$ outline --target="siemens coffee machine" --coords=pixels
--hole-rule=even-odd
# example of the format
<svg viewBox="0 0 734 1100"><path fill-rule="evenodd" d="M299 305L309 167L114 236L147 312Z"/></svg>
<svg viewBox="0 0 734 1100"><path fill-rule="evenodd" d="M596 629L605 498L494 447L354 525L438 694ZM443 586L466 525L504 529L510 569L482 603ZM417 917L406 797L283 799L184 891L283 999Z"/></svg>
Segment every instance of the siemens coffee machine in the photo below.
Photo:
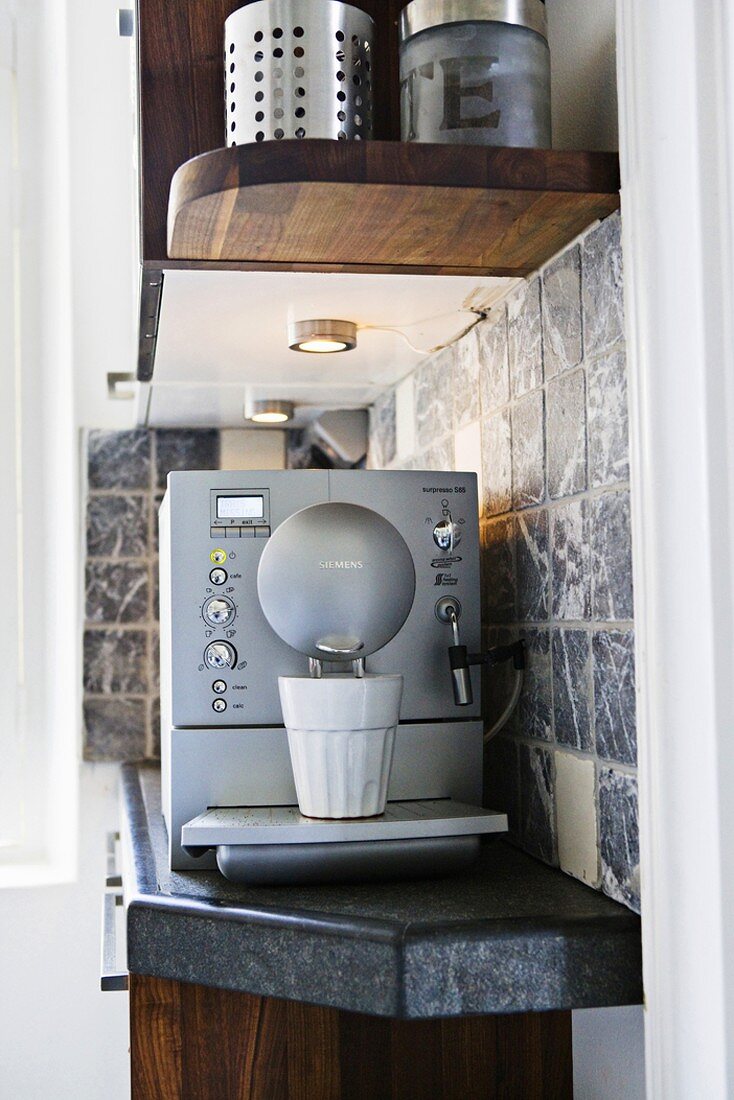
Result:
<svg viewBox="0 0 734 1100"><path fill-rule="evenodd" d="M160 513L161 733L163 803L172 869L218 868L231 879L248 883L326 881L444 873L466 865L476 855L481 834L506 830L506 816L482 808L483 731L479 669L467 655L481 650L478 510L475 474L451 473L296 470L292 471L171 473ZM396 674L404 678L385 813L368 819L324 820L304 817L299 811L277 678Z"/></svg>

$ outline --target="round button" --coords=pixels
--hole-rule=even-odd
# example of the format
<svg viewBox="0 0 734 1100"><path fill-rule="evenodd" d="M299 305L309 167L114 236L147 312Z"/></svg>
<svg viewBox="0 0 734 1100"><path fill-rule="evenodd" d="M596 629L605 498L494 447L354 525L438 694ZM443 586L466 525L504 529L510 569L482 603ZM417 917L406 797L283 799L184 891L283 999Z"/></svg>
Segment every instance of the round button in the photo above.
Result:
<svg viewBox="0 0 734 1100"><path fill-rule="evenodd" d="M218 698L213 701L212 706L214 711L218 713L223 713L227 709L227 705L226 701L222 698Z"/></svg>
<svg viewBox="0 0 734 1100"><path fill-rule="evenodd" d="M206 602L203 609L203 613L205 620L213 625L221 626L229 624L234 618L236 613L235 606L229 598L224 596L214 596Z"/></svg>
<svg viewBox="0 0 734 1100"><path fill-rule="evenodd" d="M226 683L222 680L215 680L212 685L212 689L215 693L220 694L226 692L227 688Z"/></svg>
<svg viewBox="0 0 734 1100"><path fill-rule="evenodd" d="M219 586L224 584L228 578L226 570L219 568L215 568L210 573L209 577L212 584Z"/></svg>
<svg viewBox="0 0 734 1100"><path fill-rule="evenodd" d="M220 548L216 548L210 554L210 559L214 565L221 565L225 563L227 559L227 555L226 551Z"/></svg>
<svg viewBox="0 0 734 1100"><path fill-rule="evenodd" d="M236 664L236 652L233 647L228 642L217 641L209 644L206 649L204 655L207 666L217 670L229 668L233 668Z"/></svg>

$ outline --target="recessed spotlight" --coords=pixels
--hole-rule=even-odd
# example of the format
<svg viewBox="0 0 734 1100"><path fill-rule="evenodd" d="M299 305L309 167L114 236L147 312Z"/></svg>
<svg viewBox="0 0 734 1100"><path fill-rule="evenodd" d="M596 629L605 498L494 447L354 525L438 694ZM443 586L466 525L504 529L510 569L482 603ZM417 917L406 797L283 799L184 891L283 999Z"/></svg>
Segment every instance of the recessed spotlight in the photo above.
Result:
<svg viewBox="0 0 734 1100"><path fill-rule="evenodd" d="M245 419L261 424L283 424L293 419L294 413L294 404L288 401L259 399L245 402Z"/></svg>
<svg viewBox="0 0 734 1100"><path fill-rule="evenodd" d="M288 342L291 350L315 354L330 354L355 349L357 342L357 326L349 321L329 319L318 319L293 322L288 325Z"/></svg>

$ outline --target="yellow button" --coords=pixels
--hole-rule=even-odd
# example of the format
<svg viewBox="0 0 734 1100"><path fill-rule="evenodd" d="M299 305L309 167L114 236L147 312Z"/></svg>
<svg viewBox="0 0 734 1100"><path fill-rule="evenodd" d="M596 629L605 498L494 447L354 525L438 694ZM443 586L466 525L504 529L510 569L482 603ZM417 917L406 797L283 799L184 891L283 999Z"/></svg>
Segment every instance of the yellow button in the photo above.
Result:
<svg viewBox="0 0 734 1100"><path fill-rule="evenodd" d="M210 560L215 564L220 565L227 561L227 554L222 548L216 548L210 554Z"/></svg>

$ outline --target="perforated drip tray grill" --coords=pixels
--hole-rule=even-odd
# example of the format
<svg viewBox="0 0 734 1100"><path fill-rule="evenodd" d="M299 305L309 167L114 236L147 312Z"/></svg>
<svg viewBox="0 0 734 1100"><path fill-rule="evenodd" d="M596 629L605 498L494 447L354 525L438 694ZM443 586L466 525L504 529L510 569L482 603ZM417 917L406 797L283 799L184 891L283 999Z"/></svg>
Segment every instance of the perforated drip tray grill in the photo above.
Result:
<svg viewBox="0 0 734 1100"><path fill-rule="evenodd" d="M408 839L464 835L505 831L507 827L507 815L446 799L389 802L385 813L377 817L333 820L308 818L301 815L297 806L259 807L230 807L209 809L182 827L182 843L186 846L216 847L221 844L293 844Z"/></svg>
<svg viewBox="0 0 734 1100"><path fill-rule="evenodd" d="M304 818L297 806L259 807L223 807L209 809L182 826L182 845L189 854L198 855L215 848L220 871L230 880L253 885L269 885L343 881L360 881L445 875L465 868L477 857L480 835L507 831L507 815L448 799L389 802L384 814L373 818L332 820Z"/></svg>

